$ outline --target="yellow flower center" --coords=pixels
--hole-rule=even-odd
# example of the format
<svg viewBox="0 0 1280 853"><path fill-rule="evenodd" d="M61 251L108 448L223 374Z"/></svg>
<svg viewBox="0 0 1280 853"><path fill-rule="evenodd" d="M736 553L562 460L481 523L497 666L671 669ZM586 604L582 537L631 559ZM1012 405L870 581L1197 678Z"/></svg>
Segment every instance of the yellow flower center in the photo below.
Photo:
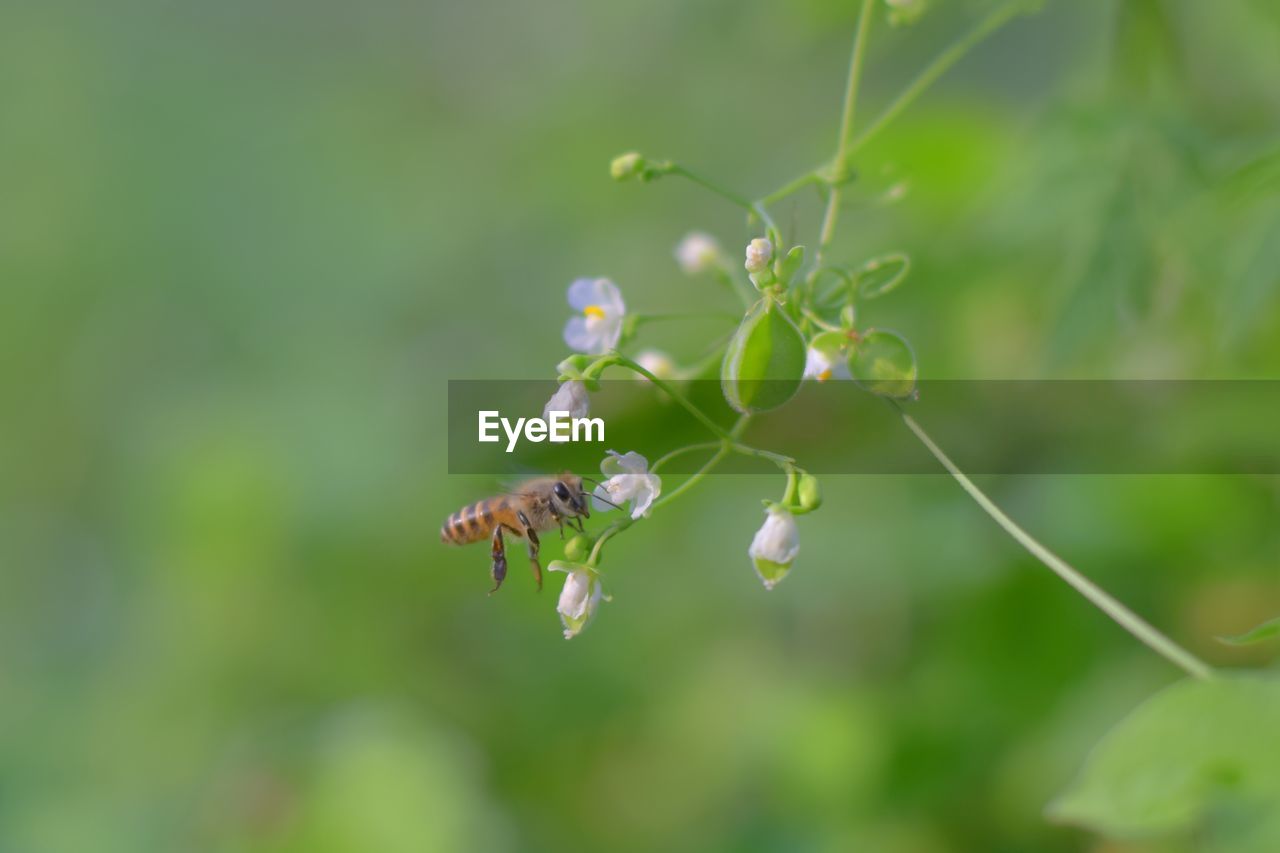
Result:
<svg viewBox="0 0 1280 853"><path fill-rule="evenodd" d="M833 374L832 370L828 368L820 372L817 377L818 381L823 382L827 381L831 378Z"/></svg>
<svg viewBox="0 0 1280 853"><path fill-rule="evenodd" d="M594 317L600 319L604 319L605 313L601 307L597 305L588 305L583 310L583 314L588 317Z"/></svg>

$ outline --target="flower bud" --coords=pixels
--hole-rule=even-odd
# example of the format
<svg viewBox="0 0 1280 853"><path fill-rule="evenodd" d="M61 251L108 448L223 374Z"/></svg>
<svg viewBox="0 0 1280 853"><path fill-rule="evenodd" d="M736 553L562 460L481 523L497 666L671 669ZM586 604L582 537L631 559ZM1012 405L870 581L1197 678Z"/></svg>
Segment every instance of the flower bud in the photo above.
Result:
<svg viewBox="0 0 1280 853"><path fill-rule="evenodd" d="M635 360L639 365L647 370L660 380L665 380L673 377L676 371L675 362L664 352L654 349L647 349L637 354ZM648 377L640 377L648 382Z"/></svg>
<svg viewBox="0 0 1280 853"><path fill-rule="evenodd" d="M797 491L797 497L800 510L804 512L809 512L815 510L821 506L822 500L819 483L816 477L806 472L800 475Z"/></svg>
<svg viewBox="0 0 1280 853"><path fill-rule="evenodd" d="M569 539L564 548L564 555L567 560L575 562L581 562L586 560L589 555L594 543L591 537L584 534L580 534Z"/></svg>
<svg viewBox="0 0 1280 853"><path fill-rule="evenodd" d="M767 238L755 238L747 246L744 266L748 273L758 274L766 271L773 256L773 245Z"/></svg>
<svg viewBox="0 0 1280 853"><path fill-rule="evenodd" d="M684 237L675 250L676 259L682 271L689 275L695 275L707 270L716 263L719 257L719 247L715 240L707 234L699 232L692 232Z"/></svg>
<svg viewBox="0 0 1280 853"><path fill-rule="evenodd" d="M755 535L748 552L757 573L767 589L773 589L789 572L799 550L798 528L793 515L784 507L775 504L768 508L765 522Z"/></svg>
<svg viewBox="0 0 1280 853"><path fill-rule="evenodd" d="M625 153L613 159L610 166L611 177L616 181L622 181L641 176L646 166L644 158L636 151Z"/></svg>

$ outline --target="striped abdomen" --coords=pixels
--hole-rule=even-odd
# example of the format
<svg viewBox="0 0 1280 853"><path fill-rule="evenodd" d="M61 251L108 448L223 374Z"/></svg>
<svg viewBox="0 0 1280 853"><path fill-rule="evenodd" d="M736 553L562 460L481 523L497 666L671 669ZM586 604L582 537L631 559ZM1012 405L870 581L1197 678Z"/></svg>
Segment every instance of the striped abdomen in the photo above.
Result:
<svg viewBox="0 0 1280 853"><path fill-rule="evenodd" d="M448 543L463 545L484 540L490 537L497 522L495 512L501 515L509 515L509 503L506 497L479 501L452 514L441 528L441 541Z"/></svg>

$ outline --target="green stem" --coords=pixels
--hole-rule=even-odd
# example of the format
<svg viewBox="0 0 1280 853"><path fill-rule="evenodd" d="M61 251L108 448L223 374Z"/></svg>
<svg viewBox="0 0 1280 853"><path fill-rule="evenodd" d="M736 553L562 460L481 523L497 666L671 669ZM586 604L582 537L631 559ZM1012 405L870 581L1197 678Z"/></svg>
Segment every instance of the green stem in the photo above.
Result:
<svg viewBox="0 0 1280 853"><path fill-rule="evenodd" d="M690 489L699 482L728 455L729 450L725 442L709 444L686 447L668 454L654 464L654 469L669 457L688 451L718 447L717 452L696 472L675 489L659 498L652 506L653 510L667 505ZM628 515L614 522L602 532L595 542L586 563L593 567L597 566L605 543L618 533L630 527L636 521Z"/></svg>
<svg viewBox="0 0 1280 853"><path fill-rule="evenodd" d="M777 190L765 196L756 203L762 205L769 205L781 200L812 184L825 184L825 178L817 171L810 171L796 178Z"/></svg>
<svg viewBox="0 0 1280 853"><path fill-rule="evenodd" d="M977 44L1017 15L1025 4L1025 0L1013 0L994 11L963 36L945 50L920 72L901 94L880 114L870 126L855 138L848 148L847 154L851 155L860 149L909 106L939 78Z"/></svg>
<svg viewBox="0 0 1280 853"><path fill-rule="evenodd" d="M1025 549L1128 632L1161 656L1193 677L1201 680L1212 678L1213 672L1211 668L1146 622L1048 549L1013 521L971 481L931 439L914 419L895 405L905 424L946 470L980 507L1007 533Z"/></svg>
<svg viewBox="0 0 1280 853"><path fill-rule="evenodd" d="M685 446L673 450L658 459L650 468L650 472L655 473L665 464L671 460L685 454L698 451L715 449L723 447L723 442L708 442Z"/></svg>
<svg viewBox="0 0 1280 853"><path fill-rule="evenodd" d="M726 200L744 209L750 214L759 218L771 233L770 238L776 241L779 237L780 233L764 205L754 202L691 171L678 163L671 162L666 164L663 170L666 174L681 176L706 189Z"/></svg>
<svg viewBox="0 0 1280 853"><path fill-rule="evenodd" d="M730 434L708 417L705 413L672 387L669 383L659 378L642 366L630 359L618 354L609 356L610 363L626 368L647 378L670 396L719 438L732 441Z"/></svg>
<svg viewBox="0 0 1280 853"><path fill-rule="evenodd" d="M856 30L845 93L836 151L833 162L833 178L821 229L816 257L819 266L823 255L833 236L838 215L842 184L846 175L848 158L851 153L850 144L863 62L866 38L874 0L863 0Z"/></svg>

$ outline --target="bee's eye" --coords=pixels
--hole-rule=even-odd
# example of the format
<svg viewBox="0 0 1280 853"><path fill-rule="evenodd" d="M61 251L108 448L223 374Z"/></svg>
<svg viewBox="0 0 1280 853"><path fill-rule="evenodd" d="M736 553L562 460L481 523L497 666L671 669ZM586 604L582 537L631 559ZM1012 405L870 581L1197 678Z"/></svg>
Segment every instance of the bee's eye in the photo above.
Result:
<svg viewBox="0 0 1280 853"><path fill-rule="evenodd" d="M553 488L555 495L563 501L568 501L570 495L567 488L563 482L557 482Z"/></svg>

